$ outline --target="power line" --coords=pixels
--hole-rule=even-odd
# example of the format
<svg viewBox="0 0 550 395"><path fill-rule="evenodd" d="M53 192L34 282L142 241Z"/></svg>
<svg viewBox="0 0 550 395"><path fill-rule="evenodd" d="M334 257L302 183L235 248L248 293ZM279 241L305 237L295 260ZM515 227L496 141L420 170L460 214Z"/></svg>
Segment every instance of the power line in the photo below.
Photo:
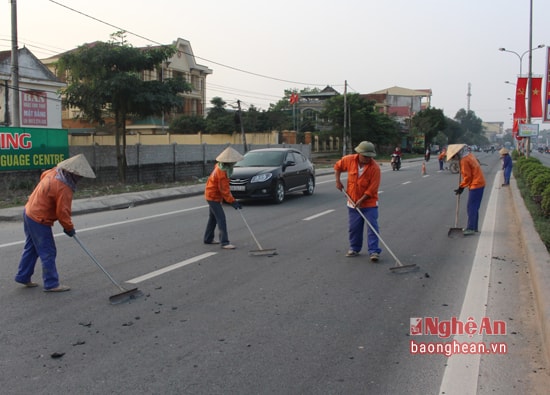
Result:
<svg viewBox="0 0 550 395"><path fill-rule="evenodd" d="M328 84L311 83L307 83L283 79L249 71L204 58L191 54L180 51L181 52L207 62L236 71L251 75L276 81L307 86L325 86ZM97 18L83 12L77 10L53 0L48 0L51 2L59 6L108 26L142 39L157 45L166 45L164 44L128 30ZM331 86L337 86L336 84Z"/></svg>

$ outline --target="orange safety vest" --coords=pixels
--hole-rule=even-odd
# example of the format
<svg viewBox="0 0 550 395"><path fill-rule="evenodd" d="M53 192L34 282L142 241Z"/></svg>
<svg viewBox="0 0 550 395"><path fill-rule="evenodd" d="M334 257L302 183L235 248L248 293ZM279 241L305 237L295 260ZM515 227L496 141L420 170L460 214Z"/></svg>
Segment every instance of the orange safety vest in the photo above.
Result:
<svg viewBox="0 0 550 395"><path fill-rule="evenodd" d="M33 220L44 225L52 226L57 219L65 231L70 231L74 229L71 217L73 192L71 188L60 180L55 178L57 173L55 167L42 173L39 183L30 196L25 208L25 214Z"/></svg>
<svg viewBox="0 0 550 395"><path fill-rule="evenodd" d="M342 157L334 166L335 171L344 172L348 172L347 187L347 192L354 202L358 201L363 195L369 196L362 202L361 207L374 207L378 206L378 191L381 179L380 167L376 161L372 159L369 164L365 166L360 177L359 174L359 162L358 158L359 154L353 154Z"/></svg>
<svg viewBox="0 0 550 395"><path fill-rule="evenodd" d="M460 163L461 175L462 179L460 185L461 188L477 189L485 186L485 179L479 163L477 158L471 153L460 159Z"/></svg>
<svg viewBox="0 0 550 395"><path fill-rule="evenodd" d="M205 199L208 201L215 201L220 202L225 201L230 204L234 202L235 200L230 191L229 182L229 178L227 175L227 173L219 168L218 164L216 164L214 169L208 178L206 183L205 192Z"/></svg>

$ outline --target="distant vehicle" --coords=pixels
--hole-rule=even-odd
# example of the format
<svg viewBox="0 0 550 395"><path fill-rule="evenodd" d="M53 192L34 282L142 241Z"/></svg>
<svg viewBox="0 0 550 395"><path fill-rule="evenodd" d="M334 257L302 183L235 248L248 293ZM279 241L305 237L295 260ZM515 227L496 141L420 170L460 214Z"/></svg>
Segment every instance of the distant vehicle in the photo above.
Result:
<svg viewBox="0 0 550 395"><path fill-rule="evenodd" d="M315 169L313 163L298 150L291 148L268 148L254 150L247 152L242 160L234 165L233 172L230 178L230 189L233 196L237 199L270 199L279 204L283 202L287 194L295 192L301 192L305 195L313 195L315 187Z"/></svg>

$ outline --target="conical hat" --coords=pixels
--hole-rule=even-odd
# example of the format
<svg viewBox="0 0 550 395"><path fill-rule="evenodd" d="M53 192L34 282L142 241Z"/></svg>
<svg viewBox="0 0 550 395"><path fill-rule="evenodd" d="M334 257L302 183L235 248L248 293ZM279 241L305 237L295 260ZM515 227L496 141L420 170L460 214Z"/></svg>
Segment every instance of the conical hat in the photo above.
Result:
<svg viewBox="0 0 550 395"><path fill-rule="evenodd" d="M499 152L500 155L504 155L509 153L509 152L506 148L502 148Z"/></svg>
<svg viewBox="0 0 550 395"><path fill-rule="evenodd" d="M243 159L243 156L237 151L231 147L227 147L223 152L216 157L216 161L224 163L234 163L238 162Z"/></svg>
<svg viewBox="0 0 550 395"><path fill-rule="evenodd" d="M83 177L92 178L96 178L95 174L88 162L86 158L82 153L77 155L58 163L57 167L65 170L73 174Z"/></svg>
<svg viewBox="0 0 550 395"><path fill-rule="evenodd" d="M446 155L447 161L451 160L452 158L466 146L466 144L451 144L447 147L447 151Z"/></svg>

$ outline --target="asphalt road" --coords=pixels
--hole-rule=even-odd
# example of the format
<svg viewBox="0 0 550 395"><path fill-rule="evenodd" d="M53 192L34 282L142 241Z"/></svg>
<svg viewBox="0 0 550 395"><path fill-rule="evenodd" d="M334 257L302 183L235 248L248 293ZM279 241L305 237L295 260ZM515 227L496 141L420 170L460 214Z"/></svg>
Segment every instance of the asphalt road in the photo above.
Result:
<svg viewBox="0 0 550 395"><path fill-rule="evenodd" d="M481 210L482 233L469 238L449 239L446 231L454 227L457 175L437 171L437 161L429 161L426 176L421 175L420 162L405 163L401 171L393 172L384 165L380 199L380 221L382 238L403 263L419 265L417 272L393 273L388 269L396 264L387 250L378 264L369 263L367 255L347 259L347 215L344 196L334 188L333 175L319 176L314 196L291 195L281 206L260 202L245 203L242 211L263 248L277 248L278 255L270 257L249 256L248 251L258 249L239 214L227 205L230 241L239 248L231 252L201 243L208 210L202 196L74 217L79 237L114 277L144 291L144 297L116 306L108 305L108 296L119 292L72 239L65 236L57 224L58 268L63 282L73 287L69 293L49 294L17 286L12 280L22 247L23 234L20 223L5 223L0 230L0 292L2 296L0 373L4 393L77 393L100 394L136 393L161 394L371 394L488 393L503 388L514 391L497 393L533 393L533 370L544 371L535 319L536 313L520 308L530 301L528 274L520 247L504 238L509 206L501 195L498 154L479 154L488 182ZM453 339L430 336L413 337L408 334L412 317L433 317L445 321L454 318L465 321L473 315L478 324L483 316L507 322L507 334L466 338L461 340L505 343L509 350L506 355L422 355L410 353L411 340L443 344ZM465 193L461 201L459 226L466 224ZM496 265L510 263L504 269Z"/></svg>

